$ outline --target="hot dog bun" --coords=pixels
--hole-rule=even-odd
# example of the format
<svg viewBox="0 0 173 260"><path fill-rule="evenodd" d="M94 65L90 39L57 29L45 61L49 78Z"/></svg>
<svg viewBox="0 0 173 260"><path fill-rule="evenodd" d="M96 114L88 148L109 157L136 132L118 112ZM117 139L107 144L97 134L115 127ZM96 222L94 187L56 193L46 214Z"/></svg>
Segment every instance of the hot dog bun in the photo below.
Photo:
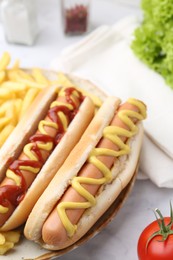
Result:
<svg viewBox="0 0 173 260"><path fill-rule="evenodd" d="M0 228L1 231L7 231L15 228L19 226L24 223L32 208L37 200L41 194L53 177L56 172L60 167L68 155L80 138L87 126L91 120L94 114L95 107L93 103L89 97L86 97L80 106L76 115L70 124L66 132L59 143L49 157L34 181L28 190L24 198L21 202L17 207L13 213L8 219ZM0 152L0 159L3 163L0 167L0 171L1 181L2 181L8 168L13 161L18 157L26 143L27 143L30 136L36 131L39 121L44 118L51 103L55 98L57 90L57 87L50 87L41 92L15 129L2 148Z"/></svg>
<svg viewBox="0 0 173 260"><path fill-rule="evenodd" d="M141 145L142 144L143 128L141 122L137 122L137 131L133 137L132 136L128 142L130 149L130 154L119 156L112 168L111 167L112 179L107 183L102 185L95 198L97 200L95 205L86 209L82 216L77 223L77 229L75 232L63 239L67 234L61 236L61 232L52 226L52 234L59 231L59 240L55 241L55 238L51 235L45 238L44 233L44 228L45 224L49 218L50 213L53 212L57 202L63 200L63 197L67 189L72 182L74 178L78 175L94 148L100 141L103 135L104 130L110 123L120 103L119 98L108 97L88 127L78 143L72 151L47 188L37 202L32 211L26 223L24 232L27 239L33 240L41 244L44 248L52 250L59 250L67 247L73 244L81 238L94 224L112 204L120 193L126 186L133 176L138 162Z"/></svg>

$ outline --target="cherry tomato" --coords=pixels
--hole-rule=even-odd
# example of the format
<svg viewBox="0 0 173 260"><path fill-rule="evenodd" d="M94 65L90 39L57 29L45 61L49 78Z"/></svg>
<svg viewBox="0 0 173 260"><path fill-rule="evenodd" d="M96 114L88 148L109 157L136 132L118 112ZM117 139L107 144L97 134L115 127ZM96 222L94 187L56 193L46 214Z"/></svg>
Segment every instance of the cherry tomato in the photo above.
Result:
<svg viewBox="0 0 173 260"><path fill-rule="evenodd" d="M138 259L141 260L173 260L173 220L172 211L171 212L171 217L163 217L158 209L157 210L157 214L159 211L159 214L160 218L158 218L146 227L141 234L138 241L138 248L137 246L138 254ZM171 209L172 210L172 206Z"/></svg>

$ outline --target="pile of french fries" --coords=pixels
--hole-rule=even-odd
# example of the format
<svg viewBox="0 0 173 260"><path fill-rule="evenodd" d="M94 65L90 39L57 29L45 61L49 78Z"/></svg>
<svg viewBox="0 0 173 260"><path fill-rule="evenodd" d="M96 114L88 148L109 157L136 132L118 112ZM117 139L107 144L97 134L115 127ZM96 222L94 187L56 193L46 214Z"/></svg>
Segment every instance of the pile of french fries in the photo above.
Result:
<svg viewBox="0 0 173 260"><path fill-rule="evenodd" d="M27 109L33 101L39 92L45 87L50 86L56 82L52 82L46 78L41 69L37 68L33 68L30 73L20 68L20 62L17 60L15 61L13 66L9 67L11 62L11 58L8 52L5 52L0 59L0 149L4 143L19 121Z"/></svg>
<svg viewBox="0 0 173 260"><path fill-rule="evenodd" d="M14 248L14 245L19 242L20 237L20 233L17 231L10 231L8 232L1 232L0 235L0 255L3 255L4 254L11 249Z"/></svg>

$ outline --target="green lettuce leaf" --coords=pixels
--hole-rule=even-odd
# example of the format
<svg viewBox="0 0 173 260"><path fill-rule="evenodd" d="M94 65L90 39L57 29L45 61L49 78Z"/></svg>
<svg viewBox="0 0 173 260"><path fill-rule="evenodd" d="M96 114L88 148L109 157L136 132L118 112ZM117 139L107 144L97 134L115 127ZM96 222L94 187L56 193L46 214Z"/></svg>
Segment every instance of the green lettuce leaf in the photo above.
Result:
<svg viewBox="0 0 173 260"><path fill-rule="evenodd" d="M145 63L151 68L158 72L164 77L167 84L173 88L173 0L142 0L141 5L143 12L143 20L138 28L134 31L134 39L131 46L135 54Z"/></svg>

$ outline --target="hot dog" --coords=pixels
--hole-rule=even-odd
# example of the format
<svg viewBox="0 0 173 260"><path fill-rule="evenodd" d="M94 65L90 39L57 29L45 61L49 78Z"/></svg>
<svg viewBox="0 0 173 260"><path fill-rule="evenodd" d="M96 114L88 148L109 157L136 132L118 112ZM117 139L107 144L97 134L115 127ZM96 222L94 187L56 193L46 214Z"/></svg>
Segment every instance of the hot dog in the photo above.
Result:
<svg viewBox="0 0 173 260"><path fill-rule="evenodd" d="M36 203L26 223L24 231L26 238L39 243L45 248L52 250L59 250L67 247L73 244L81 238L94 224L110 206L132 178L138 162L142 142L143 130L141 121L146 117L146 107L143 102L135 99L129 99L124 104L120 104L120 100L113 97L108 97L86 130L79 142L72 151L47 188Z"/></svg>
<svg viewBox="0 0 173 260"><path fill-rule="evenodd" d="M82 92L70 86L65 88L61 88L57 95L57 87L46 88L37 98L2 148L0 152L0 175L1 179L0 188L0 231L7 231L15 228L24 223L32 208L37 200L56 172L60 167L70 152L76 144L94 115L95 106L89 97L84 97Z"/></svg>

